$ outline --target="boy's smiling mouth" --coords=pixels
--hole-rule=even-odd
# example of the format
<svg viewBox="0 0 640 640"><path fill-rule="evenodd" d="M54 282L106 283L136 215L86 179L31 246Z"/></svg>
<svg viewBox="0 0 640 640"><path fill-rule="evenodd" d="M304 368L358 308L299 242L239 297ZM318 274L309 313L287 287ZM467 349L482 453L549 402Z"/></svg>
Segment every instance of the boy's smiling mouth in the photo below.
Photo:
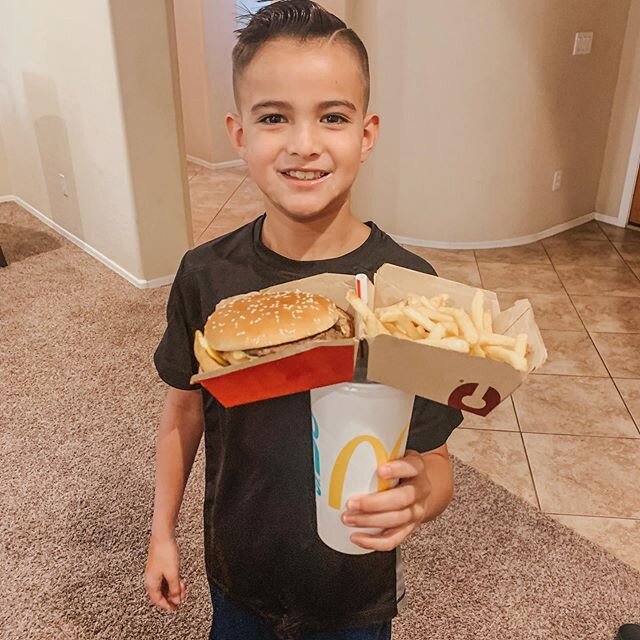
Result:
<svg viewBox="0 0 640 640"><path fill-rule="evenodd" d="M330 176L332 172L329 172L321 170L315 170L311 171L309 170L290 169L279 172L286 181L302 184L302 183L312 185L316 184L324 180Z"/></svg>

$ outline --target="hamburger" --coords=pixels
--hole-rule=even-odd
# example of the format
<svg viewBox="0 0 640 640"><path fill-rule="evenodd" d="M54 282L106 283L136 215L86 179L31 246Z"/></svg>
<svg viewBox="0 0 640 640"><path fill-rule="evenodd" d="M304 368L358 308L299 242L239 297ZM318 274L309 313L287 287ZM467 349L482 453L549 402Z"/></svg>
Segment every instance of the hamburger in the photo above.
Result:
<svg viewBox="0 0 640 640"><path fill-rule="evenodd" d="M218 305L207 320L203 332L196 331L194 342L194 353L199 363L201 374L230 365L276 353L285 348L305 342L349 338L354 336L354 327L352 318L325 296L296 290L273 292L256 292L234 298Z"/></svg>

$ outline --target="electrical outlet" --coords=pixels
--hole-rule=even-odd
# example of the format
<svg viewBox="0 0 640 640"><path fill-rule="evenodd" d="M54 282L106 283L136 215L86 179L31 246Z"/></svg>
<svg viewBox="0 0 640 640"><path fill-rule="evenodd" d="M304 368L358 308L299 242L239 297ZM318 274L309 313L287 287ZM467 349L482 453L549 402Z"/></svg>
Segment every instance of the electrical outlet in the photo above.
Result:
<svg viewBox="0 0 640 640"><path fill-rule="evenodd" d="M573 55L586 55L591 53L592 44L593 40L593 32L578 32L575 36Z"/></svg>
<svg viewBox="0 0 640 640"><path fill-rule="evenodd" d="M69 197L68 188L67 184L66 177L63 173L58 175L60 189L64 197Z"/></svg>
<svg viewBox="0 0 640 640"><path fill-rule="evenodd" d="M552 191L556 191L560 189L561 188L562 178L562 170L557 170L554 174L554 176L552 186Z"/></svg>

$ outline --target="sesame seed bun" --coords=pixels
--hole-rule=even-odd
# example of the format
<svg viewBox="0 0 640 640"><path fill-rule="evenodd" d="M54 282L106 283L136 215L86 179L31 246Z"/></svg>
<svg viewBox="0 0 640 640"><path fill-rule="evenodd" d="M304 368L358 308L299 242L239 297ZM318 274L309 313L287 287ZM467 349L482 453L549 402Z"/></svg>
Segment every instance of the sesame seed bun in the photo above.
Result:
<svg viewBox="0 0 640 640"><path fill-rule="evenodd" d="M326 297L299 291L287 291L285 292L257 292L238 297L225 304L219 305L209 317L204 328L204 337L211 348L220 352L243 351L280 345L304 339L326 331L335 325L341 315L335 304Z"/></svg>

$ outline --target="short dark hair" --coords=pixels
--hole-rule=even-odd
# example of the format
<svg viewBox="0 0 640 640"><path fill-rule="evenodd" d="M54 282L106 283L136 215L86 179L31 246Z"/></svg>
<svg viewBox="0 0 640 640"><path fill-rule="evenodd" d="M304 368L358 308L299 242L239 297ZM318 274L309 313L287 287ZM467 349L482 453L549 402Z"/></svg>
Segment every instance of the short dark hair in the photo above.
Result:
<svg viewBox="0 0 640 640"><path fill-rule="evenodd" d="M263 45L270 41L283 38L290 38L301 42L334 39L352 47L360 64L364 82L364 110L367 111L370 95L370 84L369 63L367 51L359 36L339 18L311 0L276 0L259 9L255 14L248 13L239 18L247 24L234 32L238 34L238 40L232 51L234 96L238 105L238 80Z"/></svg>

